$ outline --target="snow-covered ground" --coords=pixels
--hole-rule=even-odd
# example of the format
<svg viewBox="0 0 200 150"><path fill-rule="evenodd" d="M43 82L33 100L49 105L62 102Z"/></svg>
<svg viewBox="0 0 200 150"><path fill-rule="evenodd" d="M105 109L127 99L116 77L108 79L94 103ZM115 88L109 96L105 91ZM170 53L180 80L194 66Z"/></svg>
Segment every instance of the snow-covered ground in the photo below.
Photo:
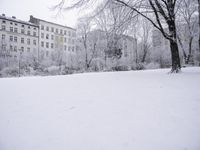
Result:
<svg viewBox="0 0 200 150"><path fill-rule="evenodd" d="M158 70L138 71L107 73L94 73L70 75L66 76L42 77L8 78L0 79L0 150L200 150L200 68L185 68L181 74L167 74L168 70Z"/></svg>

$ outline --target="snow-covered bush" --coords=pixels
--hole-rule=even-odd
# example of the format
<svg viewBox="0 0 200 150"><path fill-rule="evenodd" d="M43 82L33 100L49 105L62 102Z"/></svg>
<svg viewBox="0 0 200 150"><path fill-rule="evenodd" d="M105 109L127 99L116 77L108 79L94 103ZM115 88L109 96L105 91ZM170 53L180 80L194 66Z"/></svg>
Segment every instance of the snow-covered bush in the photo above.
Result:
<svg viewBox="0 0 200 150"><path fill-rule="evenodd" d="M49 75L56 75L60 74L60 67L58 66L51 66L44 69L44 71Z"/></svg>
<svg viewBox="0 0 200 150"><path fill-rule="evenodd" d="M129 71L131 69L127 66L116 66L111 68L113 69L111 70L116 71Z"/></svg>
<svg viewBox="0 0 200 150"><path fill-rule="evenodd" d="M152 62L145 65L146 70L147 69L156 69L160 68L160 64L155 62Z"/></svg>
<svg viewBox="0 0 200 150"><path fill-rule="evenodd" d="M18 68L11 67L7 67L3 69L2 69L0 73L1 75L1 77L14 77L19 76L19 72Z"/></svg>

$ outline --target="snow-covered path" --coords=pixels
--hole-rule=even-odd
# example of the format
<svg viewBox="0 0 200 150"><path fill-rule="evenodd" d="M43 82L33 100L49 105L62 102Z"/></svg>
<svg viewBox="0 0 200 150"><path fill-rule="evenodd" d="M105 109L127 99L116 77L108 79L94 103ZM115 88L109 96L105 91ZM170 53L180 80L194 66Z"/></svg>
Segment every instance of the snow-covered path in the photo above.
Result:
<svg viewBox="0 0 200 150"><path fill-rule="evenodd" d="M167 74L168 70L158 70L105 73L95 73L48 77L38 77L12 78L0 79L0 150L200 150L200 68L185 68L181 74Z"/></svg>

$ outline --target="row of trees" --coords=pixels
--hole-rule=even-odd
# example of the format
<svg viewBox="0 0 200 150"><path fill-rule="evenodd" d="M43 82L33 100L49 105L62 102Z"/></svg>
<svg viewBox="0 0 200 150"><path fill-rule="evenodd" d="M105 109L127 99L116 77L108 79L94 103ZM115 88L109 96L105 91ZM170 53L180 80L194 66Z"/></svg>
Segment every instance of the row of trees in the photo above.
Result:
<svg viewBox="0 0 200 150"><path fill-rule="evenodd" d="M193 38L199 34L200 20L198 26L197 25L196 19L199 14L198 12L200 11L199 0L131 0L127 1L123 0L105 0L101 1L85 0L68 1L67 6L65 0L62 0L56 7L67 9L78 8L91 8L96 6L92 14L89 14L88 18L95 20L95 25L94 23L92 27L97 26L107 33L109 37L116 34L122 34L126 33L140 39L143 53L142 62L144 62L146 58L147 53L150 46L148 43L150 34L149 31L149 27L145 26L147 22L149 23L162 34L165 39L169 41L170 45L171 61L171 72L179 72L181 69L181 60L179 48L179 44L184 56L185 63L188 63L192 57L193 42L197 42ZM187 30L187 36L182 35L186 33L181 26L184 26L184 29ZM137 22L139 22L140 30L138 27L136 30ZM133 31L138 31L139 29L139 35ZM114 45L116 45L116 41L113 41ZM199 41L199 45L200 47L200 38ZM142 20L143 24L142 22L137 20ZM138 52L136 51L136 57ZM137 63L138 59L135 60Z"/></svg>

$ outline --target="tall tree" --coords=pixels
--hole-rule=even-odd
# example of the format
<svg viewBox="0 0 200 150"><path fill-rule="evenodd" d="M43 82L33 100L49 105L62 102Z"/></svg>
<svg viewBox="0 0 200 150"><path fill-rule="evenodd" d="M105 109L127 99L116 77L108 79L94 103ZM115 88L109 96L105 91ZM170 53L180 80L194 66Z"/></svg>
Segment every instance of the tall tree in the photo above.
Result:
<svg viewBox="0 0 200 150"><path fill-rule="evenodd" d="M180 44L181 49L182 49L185 61L186 65L187 64L191 61L193 54L192 48L194 39L197 35L196 29L197 29L196 27L198 23L197 24L196 15L197 9L196 5L196 1L192 0L182 0L181 4L180 2L180 7L178 11L179 16L178 19L180 21L177 21L178 25L178 40Z"/></svg>
<svg viewBox="0 0 200 150"><path fill-rule="evenodd" d="M108 2L112 2L118 4L118 6L122 6L132 11L133 16L136 13L147 19L147 20L151 22L154 27L159 30L166 39L169 40L170 44L171 53L172 67L171 72L179 72L181 69L180 59L179 55L179 51L177 42L176 23L175 25L176 15L176 9L177 1L179 0L139 0L141 1L135 0L130 1L122 0L104 0L103 2L106 6ZM90 0L78 0L73 3L72 4L69 8L80 7L85 5L89 3L91 4L98 3L98 1ZM64 7L65 1L66 0L62 0L62 2L58 5L59 7L58 8ZM153 17L153 18L148 15L145 14L150 13ZM166 24L168 28L166 31L165 26ZM104 8L103 6L102 9Z"/></svg>
<svg viewBox="0 0 200 150"><path fill-rule="evenodd" d="M199 53L200 51L200 0L198 0L198 12L199 24Z"/></svg>

